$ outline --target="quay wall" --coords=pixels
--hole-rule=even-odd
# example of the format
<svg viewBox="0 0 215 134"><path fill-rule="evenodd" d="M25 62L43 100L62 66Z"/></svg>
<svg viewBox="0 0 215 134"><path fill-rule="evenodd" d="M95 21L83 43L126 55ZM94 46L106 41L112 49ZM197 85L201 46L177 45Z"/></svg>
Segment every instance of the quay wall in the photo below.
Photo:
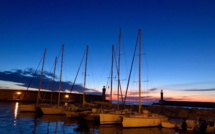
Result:
<svg viewBox="0 0 215 134"><path fill-rule="evenodd" d="M0 89L0 101L13 101L28 102L30 103L35 102L37 101L38 93L38 91L34 91L18 90L14 89L9 90L5 89ZM81 94L69 93L61 92L60 95L60 101L61 103L70 102L74 102L81 103L83 99L83 95ZM51 99L51 96L53 96L53 103L57 103L58 93L59 92L41 91L40 90L41 101L45 103L49 103ZM100 101L102 100L102 96L96 95L86 95L86 101L89 102L96 101ZM69 98L65 96L68 95L69 95Z"/></svg>

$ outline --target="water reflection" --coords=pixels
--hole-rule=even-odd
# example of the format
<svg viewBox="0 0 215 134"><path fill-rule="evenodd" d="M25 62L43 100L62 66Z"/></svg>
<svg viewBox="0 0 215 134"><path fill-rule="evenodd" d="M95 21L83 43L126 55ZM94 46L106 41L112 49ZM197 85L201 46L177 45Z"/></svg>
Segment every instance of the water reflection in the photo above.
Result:
<svg viewBox="0 0 215 134"><path fill-rule="evenodd" d="M18 113L18 110L19 104L20 103L16 102L14 108L14 125L15 127L17 122L16 121Z"/></svg>
<svg viewBox="0 0 215 134"><path fill-rule="evenodd" d="M41 133L52 134L57 133L55 134L61 133L59 134L70 133L76 133L74 130L74 128L78 126L77 125L78 120L72 120L70 119L65 116L57 115L42 115L44 116L38 115L34 112L20 112L17 117L17 121L21 124L18 129L23 130L27 133ZM23 125L24 124L26 125Z"/></svg>
<svg viewBox="0 0 215 134"><path fill-rule="evenodd" d="M105 125L107 126L101 125L99 129L100 134L177 134L174 129L168 129L157 127L141 128L124 128L120 125Z"/></svg>
<svg viewBox="0 0 215 134"><path fill-rule="evenodd" d="M18 118L17 117L18 113L19 102L17 102L15 103L14 112L14 119Z"/></svg>
<svg viewBox="0 0 215 134"><path fill-rule="evenodd" d="M172 129L168 129L156 127L152 128L123 128L122 125L100 125L96 123L92 122L87 122L83 120L75 119L71 119L67 118L64 114L63 116L59 115L38 115L34 112L19 112L18 109L19 103L6 103L0 102L0 134L3 133L17 134L18 133L31 133L38 134L42 133L51 134L57 133L58 134L80 134L78 133L86 134L90 133L95 134L99 133L104 134L140 134L138 133L145 134L177 134L181 133L176 130Z"/></svg>
<svg viewBox="0 0 215 134"><path fill-rule="evenodd" d="M100 125L99 130L100 134L121 134L123 129L122 130L122 126L120 125Z"/></svg>
<svg viewBox="0 0 215 134"><path fill-rule="evenodd" d="M26 119L33 119L39 117L39 115L35 112L19 112L17 117L19 118Z"/></svg>
<svg viewBox="0 0 215 134"><path fill-rule="evenodd" d="M94 122L86 122L85 120L81 119L79 119L77 123L77 125L74 129L75 132L80 133L84 133L88 134L88 133L92 134L96 134L99 133L99 124Z"/></svg>
<svg viewBox="0 0 215 134"><path fill-rule="evenodd" d="M158 127L154 127L150 128L124 128L123 130L123 134L130 134L132 133L137 134L141 134L139 133L144 134L156 134L160 133L160 128Z"/></svg>

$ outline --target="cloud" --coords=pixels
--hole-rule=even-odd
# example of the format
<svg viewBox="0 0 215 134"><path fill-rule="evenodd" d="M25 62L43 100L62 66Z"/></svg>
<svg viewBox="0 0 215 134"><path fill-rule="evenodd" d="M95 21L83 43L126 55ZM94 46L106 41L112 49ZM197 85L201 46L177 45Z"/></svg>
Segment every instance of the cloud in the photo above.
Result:
<svg viewBox="0 0 215 134"><path fill-rule="evenodd" d="M15 85L19 86L23 87L27 89L28 87L31 88L36 88L36 90L39 86L40 78L40 72L35 70L31 68L28 68L24 70L18 69L14 69L11 71L0 71L0 80L5 81L20 83ZM56 79L53 83L52 76L53 78L53 74L49 72L45 71L44 70L42 77L42 85L41 89L52 90L57 91L58 89L59 84L57 76L55 76ZM69 81L63 81L61 82L62 86L62 91L69 90L70 92L73 83ZM74 84L73 91L75 92L82 93L84 88L83 87L81 84ZM90 89L86 88L86 92L89 94L96 94L100 95L102 94L94 89Z"/></svg>
<svg viewBox="0 0 215 134"><path fill-rule="evenodd" d="M147 101L151 102L155 102L159 100L161 98L159 98L152 96L142 96L141 99L142 102L147 102ZM139 98L136 96L130 96L130 95L126 97L126 101L129 101L138 102Z"/></svg>
<svg viewBox="0 0 215 134"><path fill-rule="evenodd" d="M186 89L182 91L196 91L194 92L199 91L199 92L206 91L215 91L215 88L211 88L207 89Z"/></svg>
<svg viewBox="0 0 215 134"><path fill-rule="evenodd" d="M147 94L148 94L148 93L159 89L155 88L153 88L146 91L142 91L141 94L144 94L142 95ZM128 93L129 97L130 95L134 95L138 96L139 94L139 92L137 90L136 92L132 92Z"/></svg>
<svg viewBox="0 0 215 134"><path fill-rule="evenodd" d="M214 87L214 81L200 81L198 82L183 83L175 84L163 85L159 87L161 88L165 88L178 89L176 90L180 89L184 90L185 89L186 91L186 88L194 88L192 89L197 88L198 89L200 87L204 87L209 85Z"/></svg>
<svg viewBox="0 0 215 134"><path fill-rule="evenodd" d="M149 89L149 91L154 91L159 89L156 88L151 88L153 89Z"/></svg>

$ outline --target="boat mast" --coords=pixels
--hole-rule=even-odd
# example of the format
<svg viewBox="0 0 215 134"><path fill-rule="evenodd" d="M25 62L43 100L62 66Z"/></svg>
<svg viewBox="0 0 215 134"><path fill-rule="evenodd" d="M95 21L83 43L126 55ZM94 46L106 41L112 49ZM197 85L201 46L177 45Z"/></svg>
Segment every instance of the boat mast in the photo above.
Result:
<svg viewBox="0 0 215 134"><path fill-rule="evenodd" d="M112 56L111 69L111 83L110 96L110 105L112 105L112 96L113 82L113 68L114 54L114 45L112 45Z"/></svg>
<svg viewBox="0 0 215 134"><path fill-rule="evenodd" d="M62 50L61 63L60 77L59 85L58 94L58 107L60 104L60 94L62 86L61 83L62 85L61 81L62 83L62 74L63 62L63 58L64 48L64 44L62 44Z"/></svg>
<svg viewBox="0 0 215 134"><path fill-rule="evenodd" d="M45 60L46 52L46 48L44 51L43 57L42 70L41 68L40 81L38 90L37 99L37 105L41 99L40 91L42 86L42 79L44 67Z"/></svg>
<svg viewBox="0 0 215 134"><path fill-rule="evenodd" d="M84 84L83 97L83 104L85 104L86 100L85 102L85 97L86 83L86 77L87 67L88 53L88 48L89 46L87 44L86 51L86 57L85 66L84 79Z"/></svg>
<svg viewBox="0 0 215 134"><path fill-rule="evenodd" d="M124 109L125 103L127 96L127 94L130 82L132 71L133 66L136 54L136 51L138 47L138 39L139 35L137 35L137 39L134 51L131 65L129 75L127 84L126 89L125 96L123 101L123 105L122 109Z"/></svg>
<svg viewBox="0 0 215 134"><path fill-rule="evenodd" d="M53 80L52 87L51 99L51 103L52 105L53 98L53 94L55 81L55 76L56 70L57 60L57 56L55 59L54 69L53 78L52 82Z"/></svg>
<svg viewBox="0 0 215 134"><path fill-rule="evenodd" d="M139 57L139 113L141 113L141 54L142 56L141 51L142 48L141 47L142 42L141 41L141 31L139 28L138 37L139 41L138 39L139 47L139 55L138 53Z"/></svg>
<svg viewBox="0 0 215 134"><path fill-rule="evenodd" d="M121 47L121 27L119 30L118 44L118 67L117 71L118 73L118 86L117 95L117 99L118 103L117 108L119 111L119 97L120 83L120 57L121 51L120 53Z"/></svg>

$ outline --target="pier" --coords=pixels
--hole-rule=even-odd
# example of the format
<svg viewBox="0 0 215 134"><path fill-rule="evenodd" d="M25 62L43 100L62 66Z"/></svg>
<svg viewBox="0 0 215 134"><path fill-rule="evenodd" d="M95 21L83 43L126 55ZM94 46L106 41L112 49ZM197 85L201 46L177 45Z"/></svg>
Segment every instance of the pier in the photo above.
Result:
<svg viewBox="0 0 215 134"><path fill-rule="evenodd" d="M38 91L34 91L30 90L26 91L27 90L9 89L0 89L0 101L12 101L27 102L31 103L36 102L37 98L37 95ZM81 103L82 101L83 95L81 94L75 93L71 93L61 92L60 96L61 100L62 105L63 104L66 102L74 102ZM57 91L53 92L49 91L40 91L40 93L42 100L44 103L48 103L50 102L52 93L53 93L53 103L57 103L58 93ZM88 95L87 93L86 97L86 101L91 102L96 101L100 101L102 100L102 96L98 95Z"/></svg>

